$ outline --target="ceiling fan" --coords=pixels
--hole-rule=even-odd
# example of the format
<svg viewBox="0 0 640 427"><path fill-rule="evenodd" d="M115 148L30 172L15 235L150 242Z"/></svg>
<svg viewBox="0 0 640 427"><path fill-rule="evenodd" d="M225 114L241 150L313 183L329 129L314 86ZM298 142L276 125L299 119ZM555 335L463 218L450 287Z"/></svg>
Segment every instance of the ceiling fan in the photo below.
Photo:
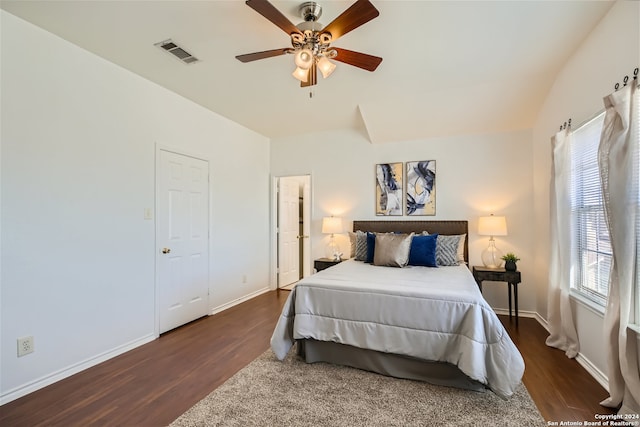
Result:
<svg viewBox="0 0 640 427"><path fill-rule="evenodd" d="M379 12L369 0L358 0L329 24L322 29L317 21L322 12L322 7L315 2L309 1L301 4L298 9L304 21L296 26L267 0L247 0L246 4L284 31L290 35L292 48L283 48L235 56L238 60L244 63L286 54L293 54L296 66L293 76L301 81L301 87L314 86L317 82L317 73L319 69L325 79L335 70L336 66L331 60L342 62L369 71L375 71L383 58L331 46L337 39L360 26L379 16Z"/></svg>

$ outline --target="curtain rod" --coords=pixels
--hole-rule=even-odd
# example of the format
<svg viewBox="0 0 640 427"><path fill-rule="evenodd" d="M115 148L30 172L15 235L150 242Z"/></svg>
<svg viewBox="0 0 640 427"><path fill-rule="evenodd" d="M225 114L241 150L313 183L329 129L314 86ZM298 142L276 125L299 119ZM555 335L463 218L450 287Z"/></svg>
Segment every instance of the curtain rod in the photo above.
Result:
<svg viewBox="0 0 640 427"><path fill-rule="evenodd" d="M634 75L633 80L637 80L639 71L639 69L637 66L634 70L633 75ZM623 79L623 87L626 86L629 80L629 76L625 76ZM620 84L618 83L616 83L614 87L616 91L620 88Z"/></svg>
<svg viewBox="0 0 640 427"><path fill-rule="evenodd" d="M571 128L571 124L572 120L570 117L569 119L559 126L559 131L564 130L568 128ZM601 110L583 122L578 128L584 124L590 121L601 114L602 114L602 110ZM633 72L633 80L638 81L639 69L637 66ZM627 74L623 79L623 87L629 83L629 77ZM620 83L616 83L614 87L616 91L620 88Z"/></svg>

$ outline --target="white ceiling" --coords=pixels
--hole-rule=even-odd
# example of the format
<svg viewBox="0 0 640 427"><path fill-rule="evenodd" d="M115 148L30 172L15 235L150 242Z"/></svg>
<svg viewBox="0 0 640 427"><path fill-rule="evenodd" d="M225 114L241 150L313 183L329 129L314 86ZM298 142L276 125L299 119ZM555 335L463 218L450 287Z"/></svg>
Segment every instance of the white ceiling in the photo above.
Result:
<svg viewBox="0 0 640 427"><path fill-rule="evenodd" d="M259 133L271 138L285 137L321 130L352 128L362 132L374 143L453 135L501 132L531 127L557 72L612 5L610 1L420 1L372 0L380 16L339 39L332 45L385 58L373 74L340 62L328 80L319 79L312 98L291 75L294 68L292 56L287 55L246 63L236 60L235 55L290 46L288 35L240 1L23 1L1 0L2 9L33 23ZM153 45L169 37L202 61L187 66ZM327 24L354 2L318 0L324 8L320 23ZM302 20L296 13L301 1L272 1L295 25Z"/></svg>

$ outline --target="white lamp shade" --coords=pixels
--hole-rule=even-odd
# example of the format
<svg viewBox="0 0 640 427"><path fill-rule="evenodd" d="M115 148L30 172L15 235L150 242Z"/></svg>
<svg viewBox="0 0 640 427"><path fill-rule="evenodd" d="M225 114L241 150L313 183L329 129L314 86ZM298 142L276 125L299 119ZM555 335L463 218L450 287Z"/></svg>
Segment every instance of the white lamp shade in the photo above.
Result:
<svg viewBox="0 0 640 427"><path fill-rule="evenodd" d="M478 228L478 234L486 236L507 236L507 229L506 220L504 216L496 216L493 215L489 216L479 217Z"/></svg>
<svg viewBox="0 0 640 427"><path fill-rule="evenodd" d="M300 68L307 70L310 68L313 62L313 54L311 50L307 49L302 49L295 54L294 60L296 65Z"/></svg>
<svg viewBox="0 0 640 427"><path fill-rule="evenodd" d="M305 70L299 67L297 67L292 74L293 76L294 77L302 82L307 82L309 74L308 70Z"/></svg>
<svg viewBox="0 0 640 427"><path fill-rule="evenodd" d="M336 67L337 66L324 56L319 59L319 60L317 64L319 69L323 75L323 79L329 77Z"/></svg>
<svg viewBox="0 0 640 427"><path fill-rule="evenodd" d="M342 224L342 219L339 217L324 217L322 223L322 233L327 234L333 234L342 233L343 229Z"/></svg>

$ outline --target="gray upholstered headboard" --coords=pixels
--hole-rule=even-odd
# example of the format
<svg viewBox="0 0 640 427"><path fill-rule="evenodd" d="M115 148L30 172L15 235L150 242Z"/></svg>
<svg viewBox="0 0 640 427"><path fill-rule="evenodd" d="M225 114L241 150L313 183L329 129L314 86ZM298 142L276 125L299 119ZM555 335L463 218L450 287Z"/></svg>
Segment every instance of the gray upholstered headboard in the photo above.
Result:
<svg viewBox="0 0 640 427"><path fill-rule="evenodd" d="M353 221L353 231L388 232L397 232L406 233L427 231L431 234L454 235L467 234L467 237L464 242L464 259L468 264L468 220L436 221L374 221Z"/></svg>

